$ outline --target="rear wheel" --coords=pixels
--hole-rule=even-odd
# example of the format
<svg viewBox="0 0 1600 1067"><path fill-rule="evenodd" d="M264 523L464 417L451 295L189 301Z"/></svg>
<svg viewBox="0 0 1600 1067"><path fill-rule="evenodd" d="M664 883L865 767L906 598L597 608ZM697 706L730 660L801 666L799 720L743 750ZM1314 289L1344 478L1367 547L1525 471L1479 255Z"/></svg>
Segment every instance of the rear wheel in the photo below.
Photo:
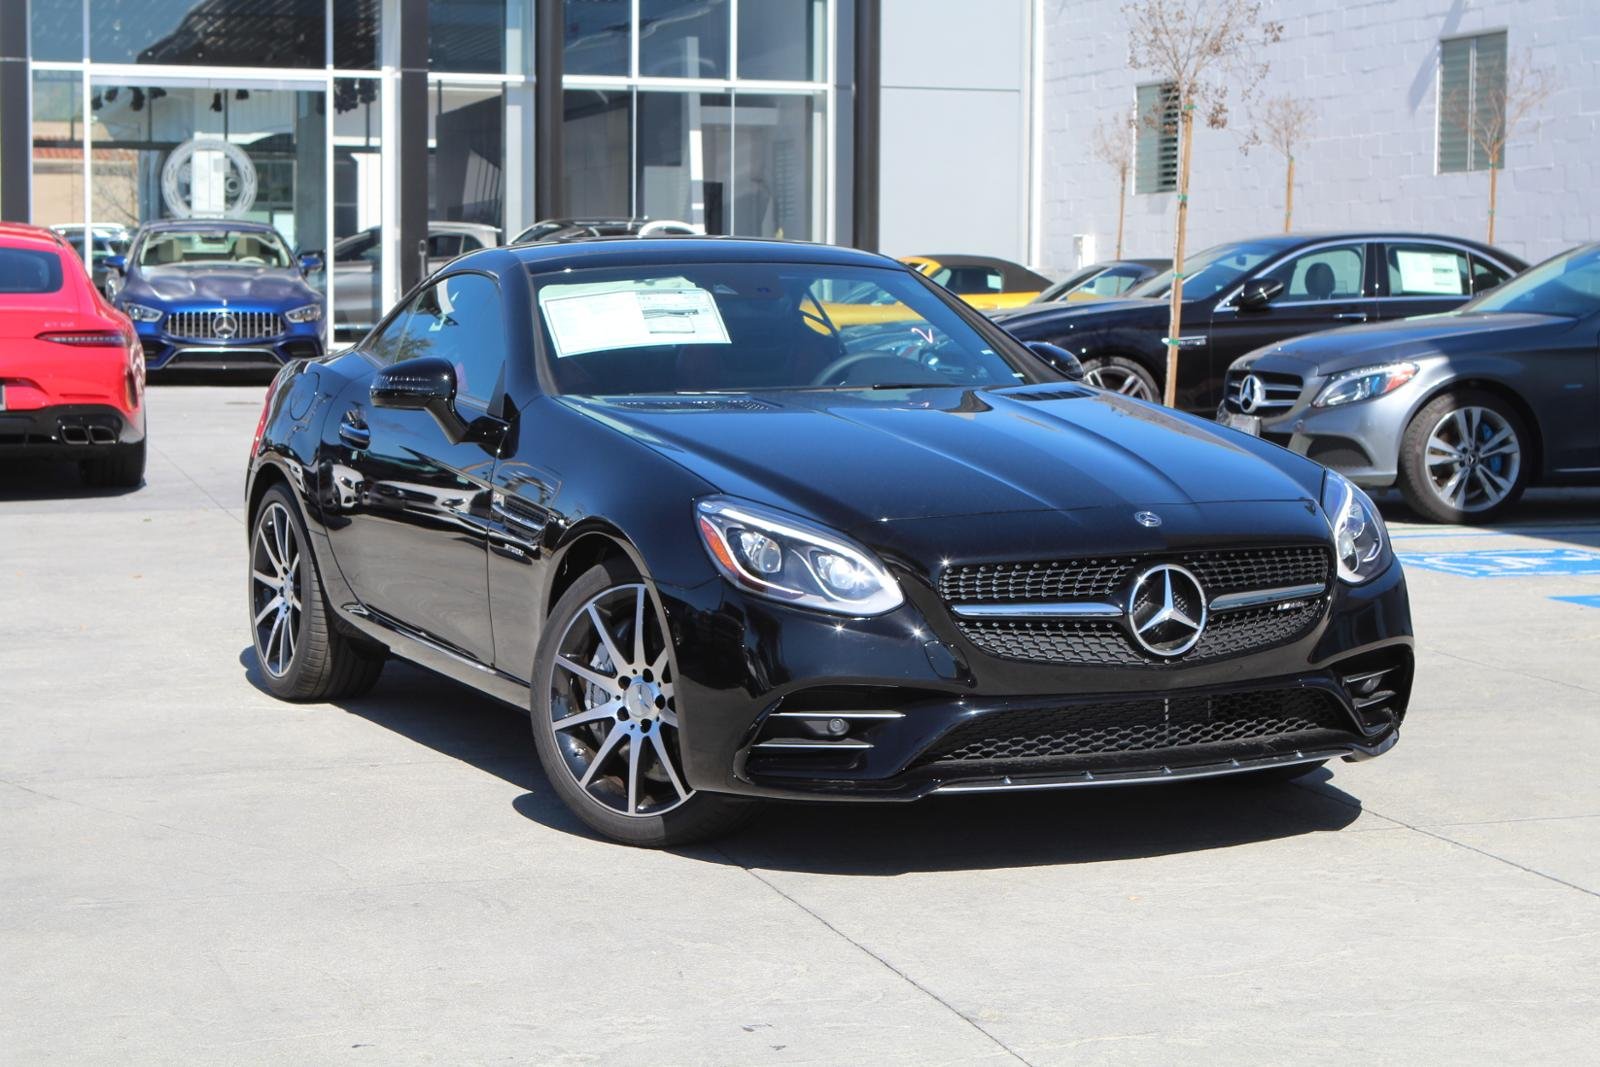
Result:
<svg viewBox="0 0 1600 1067"><path fill-rule="evenodd" d="M755 805L742 799L693 791L684 780L678 707L670 652L654 596L638 577L619 564L604 564L591 568L570 587L552 611L536 656L531 714L537 755L552 787L571 810L596 832L628 845L666 847L720 835L747 819Z"/></svg>
<svg viewBox="0 0 1600 1067"><path fill-rule="evenodd" d="M374 685L383 667L384 653L361 646L335 628L295 500L285 487L279 484L266 492L252 521L248 600L254 651L267 690L283 700L322 701L359 696Z"/></svg>
<svg viewBox="0 0 1600 1067"><path fill-rule="evenodd" d="M1082 360L1085 383L1109 391L1148 401L1158 401L1160 391L1153 375L1137 361L1119 356L1102 356Z"/></svg>
<svg viewBox="0 0 1600 1067"><path fill-rule="evenodd" d="M142 483L146 465L146 443L142 440L133 445L111 445L107 453L81 461L81 474L86 485L98 488L136 488Z"/></svg>
<svg viewBox="0 0 1600 1067"><path fill-rule="evenodd" d="M1482 390L1467 389L1444 394L1429 403L1414 418L1403 436L1400 453L1399 486L1409 507L1428 519L1447 523L1480 523L1492 520L1519 499L1527 482L1526 451L1529 437L1520 417L1503 398Z"/></svg>

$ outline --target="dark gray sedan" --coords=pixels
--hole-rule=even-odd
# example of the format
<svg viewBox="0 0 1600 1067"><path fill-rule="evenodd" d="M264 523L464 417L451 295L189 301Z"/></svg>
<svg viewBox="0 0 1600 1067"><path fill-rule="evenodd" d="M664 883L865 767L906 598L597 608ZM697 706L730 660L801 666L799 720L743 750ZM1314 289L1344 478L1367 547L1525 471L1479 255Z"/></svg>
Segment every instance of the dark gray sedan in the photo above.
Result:
<svg viewBox="0 0 1600 1067"><path fill-rule="evenodd" d="M1600 485L1600 243L1558 255L1452 312L1309 335L1252 352L1233 363L1228 373L1218 420L1303 453L1368 487L1398 486L1411 508L1442 523L1487 522L1500 514L1530 485ZM1430 265L1418 262L1412 268L1422 274Z"/></svg>

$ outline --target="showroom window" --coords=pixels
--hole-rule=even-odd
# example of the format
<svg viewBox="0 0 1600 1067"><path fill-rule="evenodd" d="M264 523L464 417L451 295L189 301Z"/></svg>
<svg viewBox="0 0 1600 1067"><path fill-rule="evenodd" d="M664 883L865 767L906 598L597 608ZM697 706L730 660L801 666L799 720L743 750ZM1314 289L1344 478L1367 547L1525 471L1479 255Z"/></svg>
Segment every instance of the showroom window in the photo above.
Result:
<svg viewBox="0 0 1600 1067"><path fill-rule="evenodd" d="M89 58L99 63L298 68L325 66L326 0L275 0L270 4L232 5L198 3L194 0L89 0ZM52 2L36 6L52 7Z"/></svg>
<svg viewBox="0 0 1600 1067"><path fill-rule="evenodd" d="M1139 117L1135 161L1135 192L1142 194L1172 192L1177 184L1179 110L1175 85L1164 83L1138 87L1136 104Z"/></svg>
<svg viewBox="0 0 1600 1067"><path fill-rule="evenodd" d="M565 7L564 69L566 75L591 75L626 76L630 71L632 0L567 0Z"/></svg>
<svg viewBox="0 0 1600 1067"><path fill-rule="evenodd" d="M1504 159L1491 160L1483 142L1494 140L1492 134L1505 120L1507 37L1504 31L1441 41L1438 95L1438 172L1443 173L1483 170L1504 165Z"/></svg>
<svg viewBox="0 0 1600 1067"><path fill-rule="evenodd" d="M691 3L680 0L639 0L639 74L646 77L725 78L730 77L729 58L730 4L727 0L701 0Z"/></svg>

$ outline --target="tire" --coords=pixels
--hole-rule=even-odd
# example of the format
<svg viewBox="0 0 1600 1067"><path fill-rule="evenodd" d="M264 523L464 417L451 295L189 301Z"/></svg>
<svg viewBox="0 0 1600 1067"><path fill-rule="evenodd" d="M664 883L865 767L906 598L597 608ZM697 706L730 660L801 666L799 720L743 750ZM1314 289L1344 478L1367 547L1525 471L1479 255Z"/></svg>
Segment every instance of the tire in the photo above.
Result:
<svg viewBox="0 0 1600 1067"><path fill-rule="evenodd" d="M1101 356L1081 360L1085 373L1084 383L1117 393L1157 403L1161 401L1162 391L1154 376L1140 363L1135 360L1120 356Z"/></svg>
<svg viewBox="0 0 1600 1067"><path fill-rule="evenodd" d="M85 485L97 488L135 488L142 484L146 465L146 443L142 440L134 445L112 445L108 454L81 461L80 470Z"/></svg>
<svg viewBox="0 0 1600 1067"><path fill-rule="evenodd" d="M247 595L252 643L264 685L277 698L300 702L317 702L357 697L371 688L382 671L386 654L342 634L334 625L296 500L284 485L275 485L266 492L251 519ZM293 599L285 602L284 591L292 589Z"/></svg>
<svg viewBox="0 0 1600 1067"><path fill-rule="evenodd" d="M743 798L694 791L683 782L670 650L653 593L625 563L608 562L593 567L578 578L553 607L536 651L530 711L536 752L550 786L572 812L590 828L613 841L640 847L673 847L726 834L748 820L758 805ZM645 628L642 654L634 633L641 618ZM557 723L572 718L580 721L558 728Z"/></svg>
<svg viewBox="0 0 1600 1067"><path fill-rule="evenodd" d="M1399 458L1399 487L1409 508L1425 518L1440 523L1472 524L1492 521L1515 503L1527 486L1531 437L1521 417L1509 403L1497 395L1482 390L1464 389L1441 394L1416 414L1403 435Z"/></svg>

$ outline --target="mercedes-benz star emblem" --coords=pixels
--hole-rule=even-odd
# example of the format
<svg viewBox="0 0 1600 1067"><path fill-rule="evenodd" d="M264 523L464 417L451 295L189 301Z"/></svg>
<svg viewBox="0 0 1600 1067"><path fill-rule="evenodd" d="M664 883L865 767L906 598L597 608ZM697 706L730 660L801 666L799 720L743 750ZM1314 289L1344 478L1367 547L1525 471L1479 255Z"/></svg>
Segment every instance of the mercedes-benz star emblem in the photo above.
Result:
<svg viewBox="0 0 1600 1067"><path fill-rule="evenodd" d="M1145 510L1137 511L1133 516L1136 522L1145 527L1150 528L1154 528L1160 526L1162 521L1159 515L1151 511Z"/></svg>
<svg viewBox="0 0 1600 1067"><path fill-rule="evenodd" d="M1255 374L1249 374L1241 382L1238 402L1241 411L1248 414L1254 411L1266 402L1266 392L1264 384Z"/></svg>
<svg viewBox="0 0 1600 1067"><path fill-rule="evenodd" d="M1147 569L1136 578L1129 594L1127 614L1132 635L1141 647L1158 656L1169 658L1179 656L1193 648L1203 633L1207 616L1205 594L1197 578L1189 570L1174 564L1161 564Z"/></svg>
<svg viewBox="0 0 1600 1067"><path fill-rule="evenodd" d="M224 340L230 340L236 336L238 329L237 321L232 313L224 310L215 313L212 322L213 333L215 337Z"/></svg>

